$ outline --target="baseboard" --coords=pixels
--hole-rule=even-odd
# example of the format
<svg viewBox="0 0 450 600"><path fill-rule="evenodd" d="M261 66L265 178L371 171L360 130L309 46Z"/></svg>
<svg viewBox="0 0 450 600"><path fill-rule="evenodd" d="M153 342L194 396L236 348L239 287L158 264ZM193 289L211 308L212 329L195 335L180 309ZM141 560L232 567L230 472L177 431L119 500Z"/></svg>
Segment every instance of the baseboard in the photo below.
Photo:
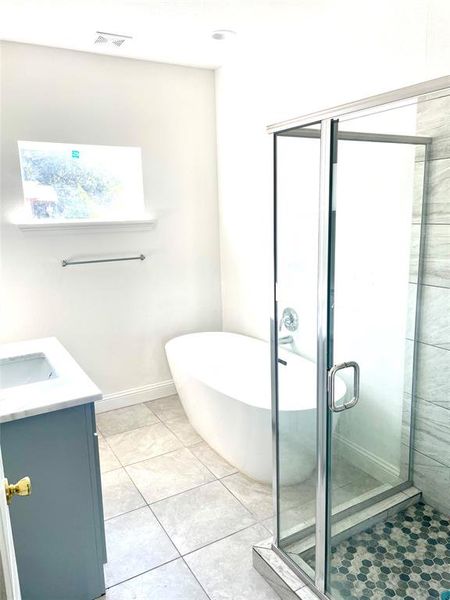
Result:
<svg viewBox="0 0 450 600"><path fill-rule="evenodd" d="M365 448L338 434L334 434L335 441L345 448L351 458L351 462L356 466L374 477L380 481L393 484L398 482L399 475L399 471L395 466L381 458Z"/></svg>
<svg viewBox="0 0 450 600"><path fill-rule="evenodd" d="M150 384L104 395L102 400L96 403L96 412L100 413L141 403L176 394L176 389L173 380L168 380L152 384Z"/></svg>

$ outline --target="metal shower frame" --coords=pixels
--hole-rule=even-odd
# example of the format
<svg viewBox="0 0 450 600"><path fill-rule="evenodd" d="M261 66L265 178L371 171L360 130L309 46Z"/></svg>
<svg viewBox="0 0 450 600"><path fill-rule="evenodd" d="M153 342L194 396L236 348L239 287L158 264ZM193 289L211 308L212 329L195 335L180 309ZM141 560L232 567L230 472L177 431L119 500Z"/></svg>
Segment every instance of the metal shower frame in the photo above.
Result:
<svg viewBox="0 0 450 600"><path fill-rule="evenodd" d="M328 548L330 538L328 474L329 446L329 417L327 384L328 370L328 292L330 237L330 204L333 191L333 151L339 139L417 144L425 144L424 195L427 188L428 162L431 139L420 136L390 135L343 131L337 132L336 123L372 114L385 105L386 110L408 105L417 97L445 90L450 87L450 75L399 89L271 125L267 127L267 132L273 135L274 198L273 225L274 254L273 273L273 312L271 316L272 425L273 463L273 496L275 509L273 549L300 578L311 587L320 598L326 600ZM319 233L317 299L317 461L315 547L315 577L314 581L291 559L279 547L279 459L278 446L279 438L277 365L278 357L277 281L277 136L308 137L320 137ZM409 480L361 504L360 508L387 497L411 485L411 456ZM421 226L419 257L424 255L426 228ZM417 285L416 306L420 306L421 285ZM417 357L417 334L414 344L414 365ZM416 309L416 333L419 326L420 316ZM296 130L320 124L321 128ZM423 262L419 258L419 281ZM426 219L426 213L422 210L422 226ZM412 382L414 395L415 377Z"/></svg>

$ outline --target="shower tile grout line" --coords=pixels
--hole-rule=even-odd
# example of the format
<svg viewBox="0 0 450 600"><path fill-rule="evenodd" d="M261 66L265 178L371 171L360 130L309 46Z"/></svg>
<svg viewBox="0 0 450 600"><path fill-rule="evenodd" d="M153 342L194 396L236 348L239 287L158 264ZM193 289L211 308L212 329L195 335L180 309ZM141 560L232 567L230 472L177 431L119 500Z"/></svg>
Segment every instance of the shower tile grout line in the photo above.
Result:
<svg viewBox="0 0 450 600"><path fill-rule="evenodd" d="M413 446L414 451L422 456L431 460L437 463L442 467L449 469L450 468L448 464L445 464L441 462L437 459L433 457L433 458L425 454L421 451L418 450L414 447ZM408 445L405 446L409 447Z"/></svg>
<svg viewBox="0 0 450 600"><path fill-rule="evenodd" d="M405 339L411 342L416 342L425 346L427 346L442 350L450 351L450 348L446 348L442 346L436 344L432 344L427 342L422 341L418 339L417 340L413 338L407 337Z"/></svg>
<svg viewBox="0 0 450 600"><path fill-rule="evenodd" d="M430 287L442 289L446 289L446 290L450 289L450 286L440 285L436 284L426 283L414 281L408 281L409 284L414 285L419 285L425 287Z"/></svg>

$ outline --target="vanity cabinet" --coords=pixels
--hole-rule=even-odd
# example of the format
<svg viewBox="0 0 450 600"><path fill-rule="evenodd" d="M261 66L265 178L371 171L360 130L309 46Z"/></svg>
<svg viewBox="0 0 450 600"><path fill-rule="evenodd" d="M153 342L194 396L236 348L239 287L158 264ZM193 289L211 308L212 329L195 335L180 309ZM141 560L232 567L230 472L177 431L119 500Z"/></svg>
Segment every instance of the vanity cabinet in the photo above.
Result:
<svg viewBox="0 0 450 600"><path fill-rule="evenodd" d="M103 565L106 561L106 555L98 445L96 430L94 402L5 422L0 425L0 440L5 474L11 484L28 474L32 483L31 496L24 498L14 498L10 507L10 513L20 582L23 600L94 600L105 592Z"/></svg>

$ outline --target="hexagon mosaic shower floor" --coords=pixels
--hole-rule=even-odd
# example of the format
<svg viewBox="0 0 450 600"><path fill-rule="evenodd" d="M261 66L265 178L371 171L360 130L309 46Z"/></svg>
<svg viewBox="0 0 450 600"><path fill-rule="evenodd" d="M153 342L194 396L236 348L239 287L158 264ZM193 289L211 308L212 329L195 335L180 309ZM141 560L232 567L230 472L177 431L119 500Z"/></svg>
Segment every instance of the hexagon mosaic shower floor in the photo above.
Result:
<svg viewBox="0 0 450 600"><path fill-rule="evenodd" d="M389 600L393 598L401 598L405 600L421 600L440 599L443 592L450 589L450 519L429 506L419 503L360 533L332 548L331 578L336 596L340 596L346 600Z"/></svg>

